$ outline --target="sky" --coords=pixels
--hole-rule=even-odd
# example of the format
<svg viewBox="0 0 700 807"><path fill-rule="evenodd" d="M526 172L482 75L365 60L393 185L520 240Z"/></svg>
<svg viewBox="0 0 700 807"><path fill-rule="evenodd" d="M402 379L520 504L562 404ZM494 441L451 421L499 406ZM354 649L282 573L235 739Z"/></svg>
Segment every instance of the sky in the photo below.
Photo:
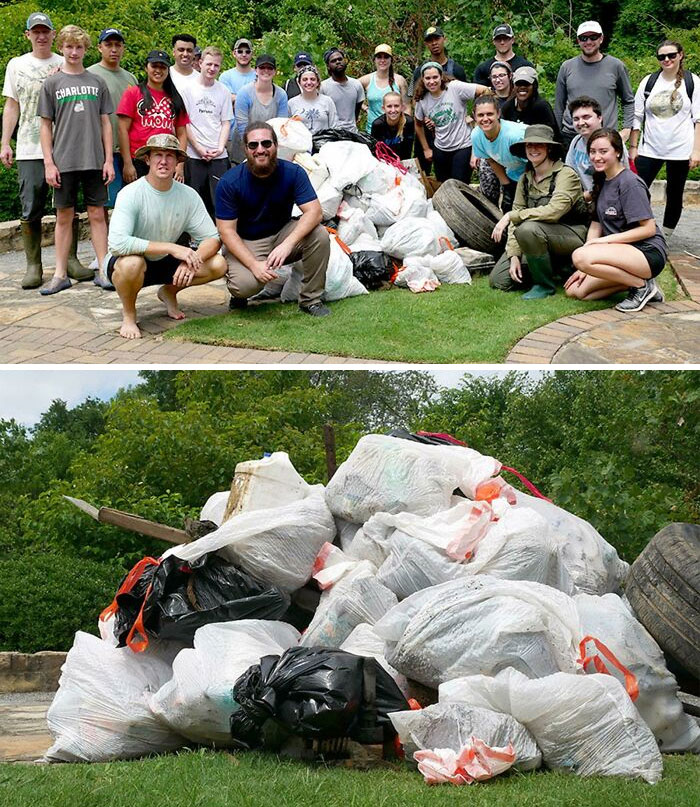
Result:
<svg viewBox="0 0 700 807"><path fill-rule="evenodd" d="M137 370L84 369L80 370L55 368L47 370L24 370L0 369L0 419L13 419L26 426L35 425L54 399L63 399L71 409L89 397L108 400L121 388L140 383ZM506 371L487 370L451 367L447 369L431 370L440 386L451 387L457 386L462 376L467 372L473 375L503 375Z"/></svg>

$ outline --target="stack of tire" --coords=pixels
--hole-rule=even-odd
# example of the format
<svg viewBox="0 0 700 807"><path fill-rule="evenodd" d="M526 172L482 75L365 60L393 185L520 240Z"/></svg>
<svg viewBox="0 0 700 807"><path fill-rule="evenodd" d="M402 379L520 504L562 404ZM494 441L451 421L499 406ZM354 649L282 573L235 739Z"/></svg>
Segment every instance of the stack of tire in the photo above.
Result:
<svg viewBox="0 0 700 807"><path fill-rule="evenodd" d="M442 183L432 197L433 206L457 236L463 246L498 257L503 252L505 239L497 243L490 237L494 227L502 215L500 209L478 191L463 182L453 179L449 179Z"/></svg>
<svg viewBox="0 0 700 807"><path fill-rule="evenodd" d="M672 523L658 532L631 566L625 589L625 594L637 617L661 647L668 659L681 667L674 670L683 688L689 691L700 683L700 526L684 523Z"/></svg>

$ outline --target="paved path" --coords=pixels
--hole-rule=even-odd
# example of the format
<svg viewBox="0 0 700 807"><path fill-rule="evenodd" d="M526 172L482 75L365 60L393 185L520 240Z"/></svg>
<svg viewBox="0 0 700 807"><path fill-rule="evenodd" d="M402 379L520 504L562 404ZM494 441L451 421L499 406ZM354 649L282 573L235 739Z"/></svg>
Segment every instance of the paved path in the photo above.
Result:
<svg viewBox="0 0 700 807"><path fill-rule="evenodd" d="M0 762L30 762L39 760L52 743L52 738L48 731L46 720L46 713L55 693L16 693L0 695Z"/></svg>
<svg viewBox="0 0 700 807"><path fill-rule="evenodd" d="M91 283L76 284L72 290L47 298L19 288L24 265L22 252L0 253L0 363L159 364L382 364L386 362L315 354L204 345L163 338L164 332L178 324L165 316L154 286L139 294L139 317L144 339L124 340L118 334L122 310L116 293L99 290ZM566 317L520 339L505 361L510 364L589 364L628 363L643 364L700 362L700 258L686 255L686 251L700 256L700 208L686 210L672 242L673 264L688 299L663 305L651 305L637 315L622 315L612 309ZM184 311L191 317L221 314L229 297L222 280L199 288L187 289L178 296ZM85 263L93 257L89 242L80 244L79 254ZM47 279L53 262L53 248L44 248Z"/></svg>

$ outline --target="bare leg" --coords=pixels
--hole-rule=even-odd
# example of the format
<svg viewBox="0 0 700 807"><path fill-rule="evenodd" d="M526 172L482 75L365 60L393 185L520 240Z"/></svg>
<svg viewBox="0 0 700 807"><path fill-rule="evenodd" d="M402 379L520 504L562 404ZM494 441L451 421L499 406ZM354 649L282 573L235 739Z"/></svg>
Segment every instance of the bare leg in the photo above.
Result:
<svg viewBox="0 0 700 807"><path fill-rule="evenodd" d="M112 281L122 302L123 312L123 321L120 330L120 336L129 339L141 338L141 334L136 321L136 298L143 286L146 267L145 259L138 255L122 256L116 261L112 276Z"/></svg>
<svg viewBox="0 0 700 807"><path fill-rule="evenodd" d="M190 285L193 286L202 285L223 277L226 273L227 267L226 260L221 254L216 254L203 264L202 268L198 271ZM178 320L184 319L186 315L178 308L177 301L177 293L186 287L181 287L170 284L166 284L161 287L157 293L158 298L165 304L168 316L173 319Z"/></svg>
<svg viewBox="0 0 700 807"><path fill-rule="evenodd" d="M607 281L612 285L616 285L626 288L639 288L644 285L644 280L651 277L651 270L645 256L641 251L628 244L587 244L572 252L572 260L576 269L594 277Z"/></svg>
<svg viewBox="0 0 700 807"><path fill-rule="evenodd" d="M58 208L56 212L55 240L56 256L56 264L54 278L67 279L67 270L68 258L72 240L72 228L74 213L74 208Z"/></svg>
<svg viewBox="0 0 700 807"><path fill-rule="evenodd" d="M91 239L98 263L98 269L101 273L103 264L107 251L107 239L106 208L99 206L87 206L87 210L90 226Z"/></svg>
<svg viewBox="0 0 700 807"><path fill-rule="evenodd" d="M606 298L616 293L628 290L628 286L624 286L616 283L592 276L586 276L579 284L570 287L566 289L566 294L577 299L590 301Z"/></svg>

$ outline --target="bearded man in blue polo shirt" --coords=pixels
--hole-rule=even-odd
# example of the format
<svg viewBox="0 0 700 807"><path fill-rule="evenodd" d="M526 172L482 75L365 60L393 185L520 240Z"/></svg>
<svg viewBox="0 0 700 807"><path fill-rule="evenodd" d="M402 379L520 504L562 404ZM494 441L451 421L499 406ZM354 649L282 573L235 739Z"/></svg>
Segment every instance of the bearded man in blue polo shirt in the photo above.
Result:
<svg viewBox="0 0 700 807"><path fill-rule="evenodd" d="M228 266L226 278L231 298L229 309L246 307L248 298L261 291L266 284L277 277L276 269L300 260L303 268L303 279L299 300L299 310L316 317L326 316L331 313L321 300L325 285L326 272L330 253L329 233L321 226L322 212L320 203L305 171L295 163L277 159L277 137L271 124L254 120L246 128L242 139L247 160L226 172L219 182L216 192L216 212L217 224ZM299 219L292 219L292 210L295 203L303 213Z"/></svg>

